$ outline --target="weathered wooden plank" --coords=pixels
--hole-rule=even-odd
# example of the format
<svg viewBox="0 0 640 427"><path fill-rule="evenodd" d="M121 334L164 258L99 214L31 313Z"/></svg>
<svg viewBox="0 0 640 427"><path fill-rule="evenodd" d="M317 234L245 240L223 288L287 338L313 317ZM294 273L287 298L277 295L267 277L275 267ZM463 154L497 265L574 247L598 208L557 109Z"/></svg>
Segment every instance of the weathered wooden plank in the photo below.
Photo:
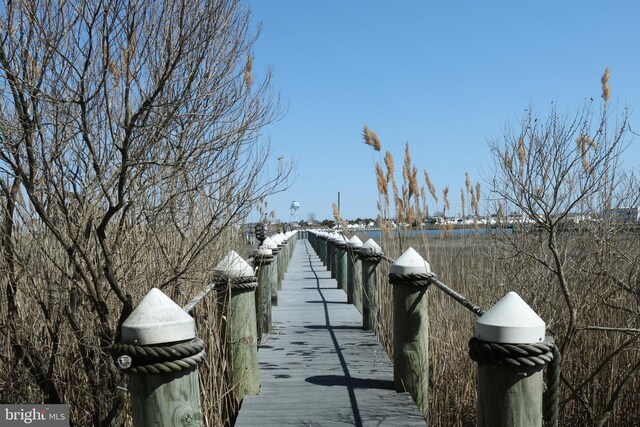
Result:
<svg viewBox="0 0 640 427"><path fill-rule="evenodd" d="M261 391L259 395L244 398L236 426L286 426L290 425L321 426L342 426L347 425L370 426L401 426L427 425L408 393L397 393L393 386L393 366L372 331L362 331L362 318L354 306L346 303L346 295L319 260L306 240L298 240L278 296L278 307L273 307L272 333L263 337L259 350Z"/></svg>

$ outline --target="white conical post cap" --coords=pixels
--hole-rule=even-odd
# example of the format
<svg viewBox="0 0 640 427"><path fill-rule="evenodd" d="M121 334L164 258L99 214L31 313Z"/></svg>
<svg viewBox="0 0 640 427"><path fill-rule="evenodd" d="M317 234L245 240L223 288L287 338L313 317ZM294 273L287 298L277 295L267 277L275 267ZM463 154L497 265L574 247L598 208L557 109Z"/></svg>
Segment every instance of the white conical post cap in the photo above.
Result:
<svg viewBox="0 0 640 427"><path fill-rule="evenodd" d="M545 339L545 323L528 305L516 292L509 292L481 317L476 321L475 334L476 338L487 342L521 344L528 344L540 342Z"/></svg>
<svg viewBox="0 0 640 427"><path fill-rule="evenodd" d="M360 252L364 254L379 254L383 253L381 248L374 240L370 238L364 243L360 249Z"/></svg>
<svg viewBox="0 0 640 427"><path fill-rule="evenodd" d="M390 272L392 274L398 274L402 275L411 274L425 274L431 272L430 266L427 261L422 258L411 246L397 259L391 267Z"/></svg>
<svg viewBox="0 0 640 427"><path fill-rule="evenodd" d="M159 289L153 287L124 322L122 326L122 342L128 344L143 345L162 344L193 339L195 335L195 323L193 318Z"/></svg>
<svg viewBox="0 0 640 427"><path fill-rule="evenodd" d="M347 245L352 248L357 248L362 246L363 244L363 242L356 236L358 235L354 235L352 238L347 241Z"/></svg>
<svg viewBox="0 0 640 427"><path fill-rule="evenodd" d="M269 249L277 249L277 244L272 238L268 237L263 241L263 246Z"/></svg>
<svg viewBox="0 0 640 427"><path fill-rule="evenodd" d="M236 252L232 250L219 262L215 268L215 271L219 272L229 277L248 277L253 276L253 270L249 264L241 257Z"/></svg>

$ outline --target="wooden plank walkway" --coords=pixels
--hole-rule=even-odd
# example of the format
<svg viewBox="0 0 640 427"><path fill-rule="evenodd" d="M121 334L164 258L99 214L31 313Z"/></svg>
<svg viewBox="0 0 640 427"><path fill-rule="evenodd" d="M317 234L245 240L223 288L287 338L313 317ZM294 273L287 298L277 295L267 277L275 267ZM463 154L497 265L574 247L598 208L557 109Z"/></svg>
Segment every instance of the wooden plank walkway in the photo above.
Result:
<svg viewBox="0 0 640 427"><path fill-rule="evenodd" d="M278 306L273 308L273 333L263 340L258 353L260 362L261 390L259 395L245 397L235 426L426 426L425 422L408 393L397 393L393 387L393 368L385 352L372 332L363 331L361 315L354 306L346 303L346 295L320 261L307 240L298 240L278 298Z"/></svg>

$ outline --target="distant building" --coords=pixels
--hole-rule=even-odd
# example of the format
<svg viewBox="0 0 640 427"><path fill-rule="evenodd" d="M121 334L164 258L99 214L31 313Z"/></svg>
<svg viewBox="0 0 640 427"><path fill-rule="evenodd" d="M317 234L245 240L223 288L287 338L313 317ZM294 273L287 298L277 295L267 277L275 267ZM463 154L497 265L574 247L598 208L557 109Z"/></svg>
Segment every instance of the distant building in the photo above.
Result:
<svg viewBox="0 0 640 427"><path fill-rule="evenodd" d="M612 222L623 223L636 222L640 221L640 208L636 207L628 207L626 208L616 208L605 210L604 214L605 218Z"/></svg>

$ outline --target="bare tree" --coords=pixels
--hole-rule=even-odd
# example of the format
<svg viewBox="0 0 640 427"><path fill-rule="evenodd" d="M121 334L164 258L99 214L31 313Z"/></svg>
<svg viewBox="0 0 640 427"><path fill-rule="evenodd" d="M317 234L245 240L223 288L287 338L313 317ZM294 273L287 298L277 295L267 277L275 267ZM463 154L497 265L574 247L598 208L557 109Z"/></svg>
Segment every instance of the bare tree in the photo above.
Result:
<svg viewBox="0 0 640 427"><path fill-rule="evenodd" d="M307 217L309 224L315 224L317 221L317 216L315 212L309 212Z"/></svg>
<svg viewBox="0 0 640 427"><path fill-rule="evenodd" d="M501 205L516 211L520 219L512 234L505 234L501 240L508 272L504 279L511 284L520 284L542 311L564 354L563 379L566 387L563 404L569 417L579 413L585 420L602 426L610 418L619 399L640 368L640 355L635 344L640 333L637 322L640 297L640 247L632 233L637 224L621 223L610 219L614 208L638 204L637 181L632 173L620 168L620 157L627 143L625 139L628 128L626 111L616 119L612 117L605 98L605 104L595 112L593 102L586 103L574 116L562 116L553 105L547 117L541 117L530 108L526 112L518 128L505 133L503 139L490 143L495 167L491 183Z"/></svg>
<svg viewBox="0 0 640 427"><path fill-rule="evenodd" d="M252 75L252 47L256 37L249 31L249 14L237 0L187 1L106 0L100 1L17 1L0 5L0 148L1 192L3 203L2 232L2 279L4 283L2 333L8 348L0 356L6 365L3 401L71 402L79 424L110 425L120 415L124 396L115 389L121 378L111 362L108 349L117 337L120 325L144 290L154 286L178 292L183 285L204 281L223 234L246 216L258 200L285 188L291 167L281 162L269 172L270 148L259 143L260 130L279 115L277 98L271 93L269 73L260 83Z"/></svg>

